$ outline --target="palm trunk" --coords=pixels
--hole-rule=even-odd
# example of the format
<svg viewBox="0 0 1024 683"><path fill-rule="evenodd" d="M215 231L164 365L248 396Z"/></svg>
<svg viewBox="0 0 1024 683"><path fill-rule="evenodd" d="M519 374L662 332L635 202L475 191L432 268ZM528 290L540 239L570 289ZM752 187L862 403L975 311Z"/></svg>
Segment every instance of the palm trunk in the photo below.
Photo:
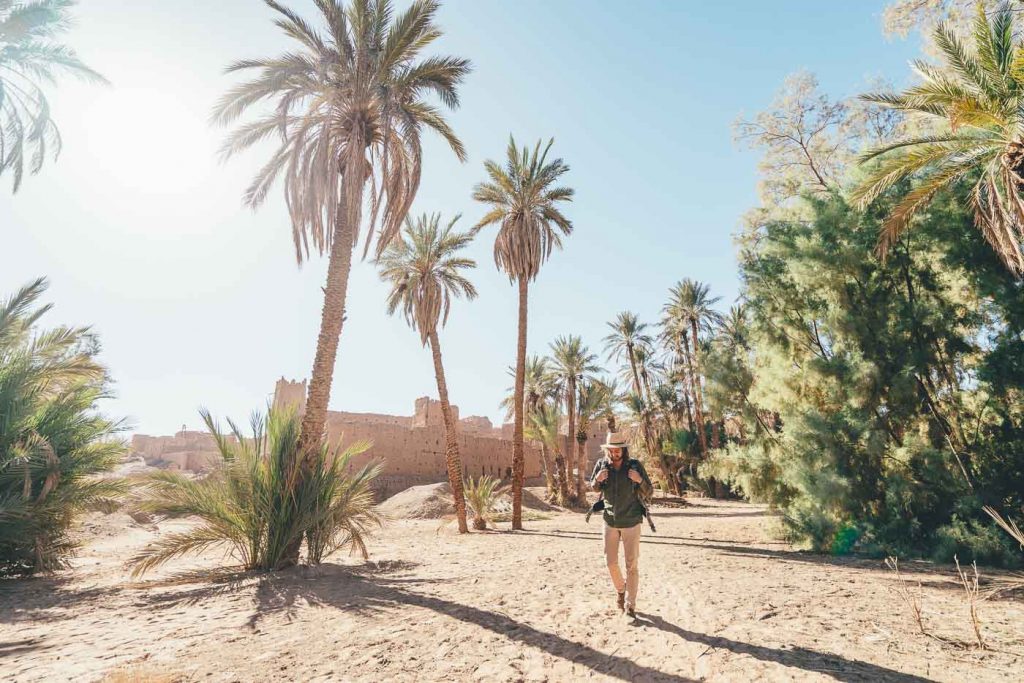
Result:
<svg viewBox="0 0 1024 683"><path fill-rule="evenodd" d="M336 217L325 286L320 328L298 443L297 464L300 468L299 477L292 478L297 483L311 465L312 454L320 447L325 434L327 410L340 337L345 319L345 308L349 276L351 268L354 237L354 228L339 205ZM298 563L302 539L298 538L285 551L282 558L282 567L292 566Z"/></svg>
<svg viewBox="0 0 1024 683"><path fill-rule="evenodd" d="M575 412L576 402L576 382L575 377L569 377L566 393L567 417L568 421L566 438L565 442L566 446L567 458L569 462L570 474L573 466L575 465L577 469L577 475L572 479L575 481L574 490L575 488L574 496L579 501L581 492L580 479L582 475L579 464L574 456L575 450L573 445L575 440L575 420L576 416Z"/></svg>
<svg viewBox="0 0 1024 683"><path fill-rule="evenodd" d="M579 466L578 489L578 497L582 504L586 503L585 473L587 462L585 447L587 439L585 434L577 434L576 439L577 461Z"/></svg>
<svg viewBox="0 0 1024 683"><path fill-rule="evenodd" d="M517 355L514 394L514 413L512 481L512 530L522 530L522 494L524 475L524 413L525 366L526 360L528 308L528 280L520 276L518 280L519 298Z"/></svg>
<svg viewBox="0 0 1024 683"><path fill-rule="evenodd" d="M556 485L552 474L547 443L542 440L540 443L541 449L541 460L544 472L546 487L549 498L553 498L556 493Z"/></svg>
<svg viewBox="0 0 1024 683"><path fill-rule="evenodd" d="M554 462L557 480L556 484L561 505L567 505L569 501L568 478L566 460L561 449L556 446L554 458Z"/></svg>
<svg viewBox="0 0 1024 683"><path fill-rule="evenodd" d="M446 445L446 459L449 481L452 493L460 533L468 533L462 469L458 445L456 427L451 410L440 348L438 335L435 330L430 332L429 337L442 412L445 427Z"/></svg>
<svg viewBox="0 0 1024 683"><path fill-rule="evenodd" d="M706 438L703 411L703 399L700 384L700 378L698 336L698 330L696 321L691 319L693 350L690 369L694 400L694 409L698 439L704 460L708 454L708 447Z"/></svg>

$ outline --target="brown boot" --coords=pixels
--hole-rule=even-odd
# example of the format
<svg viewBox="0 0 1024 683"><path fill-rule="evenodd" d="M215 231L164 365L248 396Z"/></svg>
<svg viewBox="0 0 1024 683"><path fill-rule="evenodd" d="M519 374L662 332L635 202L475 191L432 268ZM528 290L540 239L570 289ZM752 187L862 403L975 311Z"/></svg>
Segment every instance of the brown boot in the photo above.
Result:
<svg viewBox="0 0 1024 683"><path fill-rule="evenodd" d="M635 607L633 606L628 606L625 611L626 611L626 615L631 619L636 619L636 614Z"/></svg>
<svg viewBox="0 0 1024 683"><path fill-rule="evenodd" d="M617 607L620 612L625 609L625 592L619 592L617 599Z"/></svg>

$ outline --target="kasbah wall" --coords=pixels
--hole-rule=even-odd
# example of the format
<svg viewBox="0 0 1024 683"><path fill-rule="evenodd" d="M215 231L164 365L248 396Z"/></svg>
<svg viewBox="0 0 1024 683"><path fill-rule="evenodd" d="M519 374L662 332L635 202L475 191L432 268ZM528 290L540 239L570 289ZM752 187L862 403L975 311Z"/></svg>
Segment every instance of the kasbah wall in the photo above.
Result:
<svg viewBox="0 0 1024 683"><path fill-rule="evenodd" d="M416 399L413 416L401 416L329 411L327 421L328 438L332 444L344 448L362 441L371 442L371 448L352 459L351 466L357 469L371 462L380 463L382 470L375 485L381 499L415 485L446 481L445 438L440 402L425 397ZM466 478L487 475L504 479L510 479L512 460L512 424L494 427L488 418L475 416L459 419L457 406L452 406L456 418L460 453ZM131 448L150 464L175 469L201 471L215 465L219 459L212 436L205 432L183 430L172 436L133 435ZM298 382L282 378L276 382L273 403L274 408L293 407L301 413L305 406L306 381ZM541 485L543 476L538 445L527 441L525 445L525 475L528 485ZM600 420L590 431L587 442L588 470L599 456L606 429Z"/></svg>

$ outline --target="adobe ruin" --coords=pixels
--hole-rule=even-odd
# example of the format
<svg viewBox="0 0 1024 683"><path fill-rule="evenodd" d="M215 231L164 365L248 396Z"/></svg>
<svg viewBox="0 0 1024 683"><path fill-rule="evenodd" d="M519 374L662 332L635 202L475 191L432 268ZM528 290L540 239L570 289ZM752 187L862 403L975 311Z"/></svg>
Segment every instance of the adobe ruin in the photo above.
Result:
<svg viewBox="0 0 1024 683"><path fill-rule="evenodd" d="M411 486L446 481L445 435L440 402L426 397L416 399L413 416L403 416L335 411L328 411L327 432L330 443L344 448L363 441L371 443L370 449L352 458L351 467L358 468L370 462L380 462L382 469L375 486L382 497L387 497ZM512 461L512 424L494 427L488 417L474 416L459 419L458 407L453 405L464 476L473 478L485 475L506 479L510 477ZM220 461L213 438L209 433L183 430L172 436L159 437L136 435L132 437L132 450L143 457L148 464L175 469L201 471ZM283 377L276 382L273 404L275 408L293 407L301 414L305 405L307 382L288 381ZM525 445L525 477L529 485L543 484L543 476L539 445L527 441ZM591 427L587 442L588 468L598 458L606 429L602 421Z"/></svg>

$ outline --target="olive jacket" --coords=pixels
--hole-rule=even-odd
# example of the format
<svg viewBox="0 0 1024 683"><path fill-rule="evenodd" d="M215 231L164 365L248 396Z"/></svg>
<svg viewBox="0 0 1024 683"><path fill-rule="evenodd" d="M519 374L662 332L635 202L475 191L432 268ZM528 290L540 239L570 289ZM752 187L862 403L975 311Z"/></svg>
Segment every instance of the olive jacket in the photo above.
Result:
<svg viewBox="0 0 1024 683"><path fill-rule="evenodd" d="M653 485L641 462L632 458L625 460L618 469L613 468L608 457L603 457L596 462L590 482L594 490L602 491L605 502L603 516L605 523L614 528L630 528L643 522L645 508L640 496L649 499L653 492ZM636 469L643 479L641 483L634 483L628 476L629 469ZM602 482L598 483L596 479L599 473L607 467L610 475Z"/></svg>

